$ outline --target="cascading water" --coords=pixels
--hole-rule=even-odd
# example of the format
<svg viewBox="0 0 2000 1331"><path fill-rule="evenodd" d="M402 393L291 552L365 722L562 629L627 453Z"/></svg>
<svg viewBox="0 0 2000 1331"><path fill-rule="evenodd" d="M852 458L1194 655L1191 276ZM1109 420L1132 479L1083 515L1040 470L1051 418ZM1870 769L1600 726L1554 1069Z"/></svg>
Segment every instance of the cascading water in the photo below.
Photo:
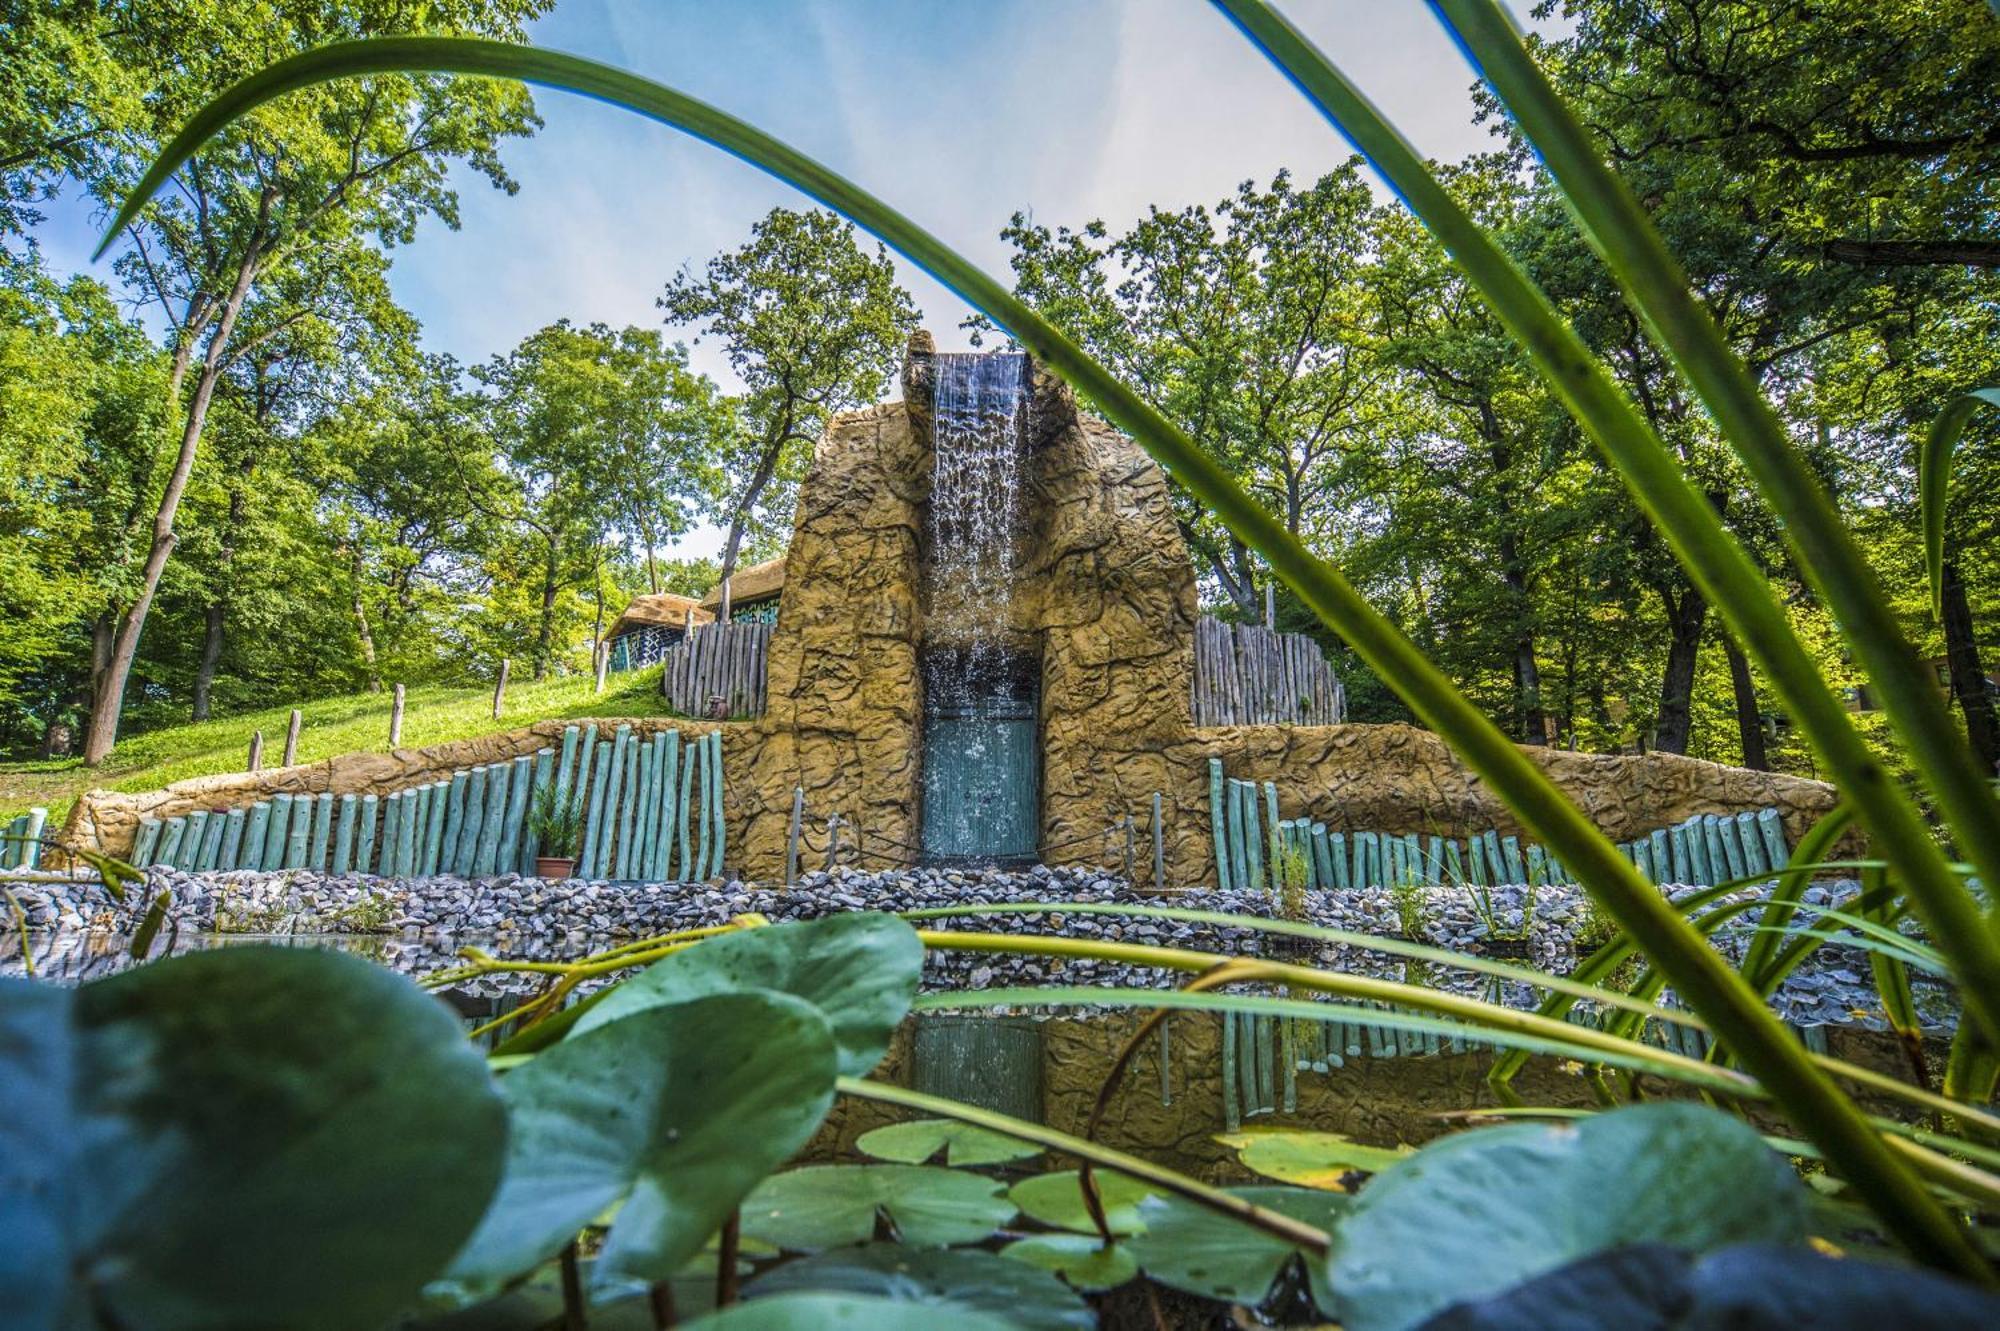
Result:
<svg viewBox="0 0 2000 1331"><path fill-rule="evenodd" d="M924 674L926 705L925 850L940 857L1031 854L1035 840L1033 791L1036 766L1033 683L1007 639L1015 584L1028 396L1026 356L941 354L933 360L933 482L930 506L929 609Z"/></svg>

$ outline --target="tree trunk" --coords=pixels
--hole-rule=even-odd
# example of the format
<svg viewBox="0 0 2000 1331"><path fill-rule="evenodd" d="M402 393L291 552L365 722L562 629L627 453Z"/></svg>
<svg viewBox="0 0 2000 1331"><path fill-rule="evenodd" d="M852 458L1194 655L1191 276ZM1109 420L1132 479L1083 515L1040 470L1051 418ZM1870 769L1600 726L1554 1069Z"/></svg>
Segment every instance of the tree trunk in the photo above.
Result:
<svg viewBox="0 0 2000 1331"><path fill-rule="evenodd" d="M1732 681L1742 756L1742 767L1757 770L1770 770L1754 678L1749 663L1733 635L1723 632L1722 638Z"/></svg>
<svg viewBox="0 0 2000 1331"><path fill-rule="evenodd" d="M352 607L355 618L360 651L365 670L368 692L381 693L384 686L379 672L377 651L361 590L357 587L352 600Z"/></svg>
<svg viewBox="0 0 2000 1331"><path fill-rule="evenodd" d="M1986 682L1965 587L1956 558L1946 559L1942 569L1942 616L1951 691L1964 716L1970 744L1987 772L2000 771L2000 728Z"/></svg>
<svg viewBox="0 0 2000 1331"><path fill-rule="evenodd" d="M559 554L557 540L545 537L546 553L533 677L538 681L547 678L551 662L556 601L558 592Z"/></svg>
<svg viewBox="0 0 2000 1331"><path fill-rule="evenodd" d="M1661 752L1685 754L1691 736L1691 700L1700 644L1708 610L1708 602L1698 589L1684 588L1677 602L1671 593L1661 591L1668 611L1670 639L1662 687L1654 748Z"/></svg>
<svg viewBox="0 0 2000 1331"><path fill-rule="evenodd" d="M206 352L184 423L176 463L160 499L153 526L153 538L143 569L139 592L122 619L92 712L83 758L85 766L102 765L115 745L123 697L150 607L176 539L174 521L195 460L210 403L223 370L226 349L246 295L255 277L262 246L254 240L247 251Z"/></svg>
<svg viewBox="0 0 2000 1331"><path fill-rule="evenodd" d="M194 682L191 715L193 721L200 722L210 719L212 686L223 647L225 610L220 600L214 600L206 607L203 645Z"/></svg>

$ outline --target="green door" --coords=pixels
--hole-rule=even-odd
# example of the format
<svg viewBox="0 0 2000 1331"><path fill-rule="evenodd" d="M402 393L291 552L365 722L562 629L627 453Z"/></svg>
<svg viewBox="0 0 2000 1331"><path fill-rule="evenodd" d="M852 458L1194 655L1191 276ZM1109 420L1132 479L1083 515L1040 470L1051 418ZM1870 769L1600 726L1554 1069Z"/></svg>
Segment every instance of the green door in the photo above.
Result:
<svg viewBox="0 0 2000 1331"><path fill-rule="evenodd" d="M923 847L927 856L939 859L1005 859L1034 857L1038 844L1038 729L1032 677L1012 671L968 697L964 689L934 690L925 710ZM948 701L934 699L937 692L950 694Z"/></svg>

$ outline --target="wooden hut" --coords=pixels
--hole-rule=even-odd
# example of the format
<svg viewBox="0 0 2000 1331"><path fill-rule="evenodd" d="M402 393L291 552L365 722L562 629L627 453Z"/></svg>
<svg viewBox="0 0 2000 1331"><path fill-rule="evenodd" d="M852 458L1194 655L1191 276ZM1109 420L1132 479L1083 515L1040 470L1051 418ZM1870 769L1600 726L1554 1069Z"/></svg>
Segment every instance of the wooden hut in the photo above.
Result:
<svg viewBox="0 0 2000 1331"><path fill-rule="evenodd" d="M786 560L778 558L736 570L727 585L728 619L732 622L752 622L775 623L784 586ZM716 618L721 618L726 588L720 583L700 601L701 608Z"/></svg>
<svg viewBox="0 0 2000 1331"><path fill-rule="evenodd" d="M670 647L682 641L691 626L711 622L715 616L692 597L665 592L637 596L626 607L607 640L612 671L632 670L659 663Z"/></svg>

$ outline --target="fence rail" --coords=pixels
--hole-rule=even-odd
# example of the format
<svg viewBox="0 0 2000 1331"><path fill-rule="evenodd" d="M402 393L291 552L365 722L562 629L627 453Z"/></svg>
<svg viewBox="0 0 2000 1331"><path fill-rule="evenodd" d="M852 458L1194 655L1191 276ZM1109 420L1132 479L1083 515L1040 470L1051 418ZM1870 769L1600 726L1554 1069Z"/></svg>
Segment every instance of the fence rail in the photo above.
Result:
<svg viewBox="0 0 2000 1331"><path fill-rule="evenodd" d="M1220 759L1210 759L1210 796L1218 881L1225 890L1281 891L1283 862L1303 863L1307 887L1340 889L1383 888L1405 883L1488 886L1569 884L1576 881L1563 864L1543 847L1491 829L1463 839L1367 831L1331 832L1323 821L1281 818L1275 784L1227 778ZM1706 886L1782 869L1791 852L1778 809L1769 808L1730 815L1700 815L1619 845L1619 850L1650 882Z"/></svg>
<svg viewBox="0 0 2000 1331"><path fill-rule="evenodd" d="M774 625L762 622L732 622L695 625L680 642L666 649L663 689L671 708L682 715L712 719L757 717L765 712L769 641Z"/></svg>
<svg viewBox="0 0 2000 1331"><path fill-rule="evenodd" d="M1344 691L1314 639L1307 635L1279 633L1261 626L1233 624L1204 616L1196 622L1193 682L1193 713L1196 726L1267 724L1321 725L1345 720Z"/></svg>
<svg viewBox="0 0 2000 1331"><path fill-rule="evenodd" d="M533 874L539 849L529 818L535 793L553 782L585 810L576 870L579 877L651 882L702 882L722 873L726 840L721 731L688 737L672 730L641 738L626 724L604 739L595 727L566 727L560 745L387 794L278 795L245 808L204 810L165 820L142 818L132 862L194 871L306 869L397 876Z"/></svg>

